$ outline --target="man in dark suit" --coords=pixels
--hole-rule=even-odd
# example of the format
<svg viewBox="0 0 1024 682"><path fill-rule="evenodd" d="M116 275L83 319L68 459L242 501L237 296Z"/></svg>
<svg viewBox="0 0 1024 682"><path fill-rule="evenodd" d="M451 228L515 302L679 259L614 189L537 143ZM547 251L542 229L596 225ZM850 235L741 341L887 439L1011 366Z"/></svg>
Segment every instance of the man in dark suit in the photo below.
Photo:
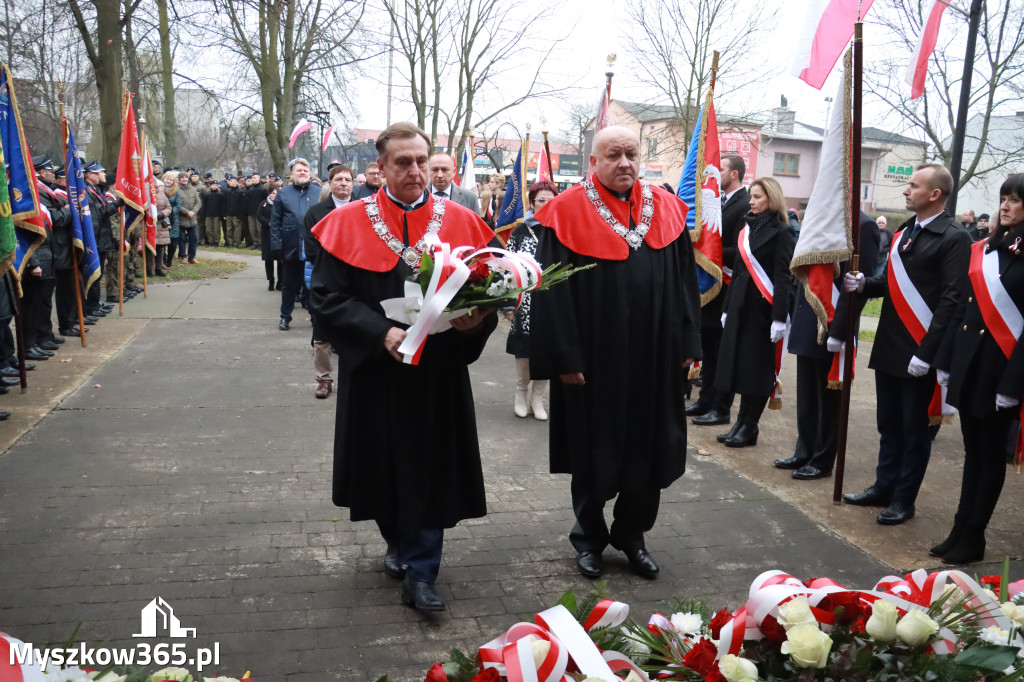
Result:
<svg viewBox="0 0 1024 682"><path fill-rule="evenodd" d="M365 183L359 185L354 188L351 197L352 200L361 199L376 194L382 184L382 177L380 169L376 162L372 162L367 165L365 173Z"/></svg>
<svg viewBox="0 0 1024 682"><path fill-rule="evenodd" d="M903 225L883 274L865 279L863 272L844 276L844 289L862 291L868 298L883 297L883 304L869 365L875 372L877 416L880 444L875 482L861 493L843 495L847 503L863 506L886 506L876 519L882 525L896 525L913 518L915 500L927 469L931 446L928 409L936 388L936 373L932 366L940 345L966 287L971 238L944 209L947 198L954 190L954 182L947 168L937 164L925 164L915 170L904 193L907 209L917 214Z"/></svg>
<svg viewBox="0 0 1024 682"><path fill-rule="evenodd" d="M691 422L696 425L711 425L730 424L733 394L724 394L715 388L715 376L722 336L721 314L733 263L736 256L738 235L745 223L743 218L750 209L750 195L742 183L745 172L745 164L742 158L736 155L722 156L721 181L723 259L723 272L727 274L718 295L701 308L701 338L703 353L701 365L701 388L698 400L686 408L686 414L695 418Z"/></svg>
<svg viewBox="0 0 1024 682"><path fill-rule="evenodd" d="M456 203L479 213L479 200L475 194L452 183L455 171L453 158L444 153L439 152L432 155L429 160L428 169L431 185L428 189L434 196L450 200Z"/></svg>

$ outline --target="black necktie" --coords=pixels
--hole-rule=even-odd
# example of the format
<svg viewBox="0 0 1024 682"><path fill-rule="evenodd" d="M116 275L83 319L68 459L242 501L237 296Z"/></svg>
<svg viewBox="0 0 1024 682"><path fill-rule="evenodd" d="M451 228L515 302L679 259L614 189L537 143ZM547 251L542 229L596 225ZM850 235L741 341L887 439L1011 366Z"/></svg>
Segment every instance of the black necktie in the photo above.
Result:
<svg viewBox="0 0 1024 682"><path fill-rule="evenodd" d="M909 237L902 247L902 250L905 251L909 250L914 240L922 228L921 222L920 224L918 221L912 229L910 233Z"/></svg>
<svg viewBox="0 0 1024 682"><path fill-rule="evenodd" d="M444 199L448 198L446 192L444 191L439 190L434 192L434 195L439 198Z"/></svg>

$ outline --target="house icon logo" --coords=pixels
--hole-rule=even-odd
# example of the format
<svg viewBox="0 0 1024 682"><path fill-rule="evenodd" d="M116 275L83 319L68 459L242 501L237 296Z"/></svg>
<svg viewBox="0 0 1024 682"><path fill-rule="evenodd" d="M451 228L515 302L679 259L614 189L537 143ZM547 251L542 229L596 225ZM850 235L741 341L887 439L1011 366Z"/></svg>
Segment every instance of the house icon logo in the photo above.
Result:
<svg viewBox="0 0 1024 682"><path fill-rule="evenodd" d="M178 618L174 615L173 608L164 600L158 596L146 605L141 611L141 632L132 636L136 638L153 638L158 636L158 632L166 632L166 635L173 638L178 637L196 637L196 628L186 628L182 627Z"/></svg>

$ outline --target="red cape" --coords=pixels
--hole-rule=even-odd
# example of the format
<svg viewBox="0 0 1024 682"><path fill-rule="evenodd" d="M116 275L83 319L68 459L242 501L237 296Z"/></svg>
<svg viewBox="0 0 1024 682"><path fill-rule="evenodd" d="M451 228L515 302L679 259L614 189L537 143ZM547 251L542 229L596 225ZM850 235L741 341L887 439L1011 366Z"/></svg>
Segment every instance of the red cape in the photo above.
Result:
<svg viewBox="0 0 1024 682"><path fill-rule="evenodd" d="M535 214L535 218L543 225L553 229L561 243L575 253L595 258L621 261L628 257L630 247L597 212L581 183L567 190L548 202ZM689 208L685 202L658 187L652 185L654 212L650 229L643 240L650 248L660 249L672 243L686 228L686 218ZM618 221L628 228L630 213L635 224L639 226L642 208L641 187L639 181L635 182L628 202L623 202L609 192L595 179L595 186L602 199Z"/></svg>
<svg viewBox="0 0 1024 682"><path fill-rule="evenodd" d="M362 200L356 200L333 210L312 228L312 233L326 250L340 260L355 267L375 272L387 272L394 268L399 258L376 233L366 212L366 203ZM462 246L485 247L494 237L494 233L475 212L445 199L445 210L438 239L455 247ZM387 197L382 187L375 196L383 219L393 236L400 241L403 237L403 216L407 217L410 243L414 246L425 234L433 212L433 202L438 200L430 194L427 202L413 211L405 212Z"/></svg>

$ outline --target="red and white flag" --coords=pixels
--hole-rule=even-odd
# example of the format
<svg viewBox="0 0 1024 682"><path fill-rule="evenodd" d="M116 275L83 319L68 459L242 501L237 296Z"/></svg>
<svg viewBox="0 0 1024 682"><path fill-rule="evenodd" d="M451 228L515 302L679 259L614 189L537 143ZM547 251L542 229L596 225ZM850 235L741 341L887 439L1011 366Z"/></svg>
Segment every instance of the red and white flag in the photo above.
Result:
<svg viewBox="0 0 1024 682"><path fill-rule="evenodd" d="M322 143L321 153L325 152L328 146L330 141L336 130L338 124L334 123L326 130ZM294 140L294 134L293 137Z"/></svg>
<svg viewBox="0 0 1024 682"><path fill-rule="evenodd" d="M947 3L943 0L932 0L931 6L927 13L922 15L923 19L922 33L907 68L906 81L911 87L911 98L915 99L923 95L925 88L925 84L929 60L936 46L943 13L947 7Z"/></svg>
<svg viewBox="0 0 1024 682"><path fill-rule="evenodd" d="M815 88L821 89L845 48L853 36L855 23L863 19L874 0L809 0L804 25L799 39L791 73Z"/></svg>
<svg viewBox="0 0 1024 682"><path fill-rule="evenodd" d="M312 128L312 124L303 118L298 123L291 133L289 143L289 149L293 148L299 135L311 129Z"/></svg>

